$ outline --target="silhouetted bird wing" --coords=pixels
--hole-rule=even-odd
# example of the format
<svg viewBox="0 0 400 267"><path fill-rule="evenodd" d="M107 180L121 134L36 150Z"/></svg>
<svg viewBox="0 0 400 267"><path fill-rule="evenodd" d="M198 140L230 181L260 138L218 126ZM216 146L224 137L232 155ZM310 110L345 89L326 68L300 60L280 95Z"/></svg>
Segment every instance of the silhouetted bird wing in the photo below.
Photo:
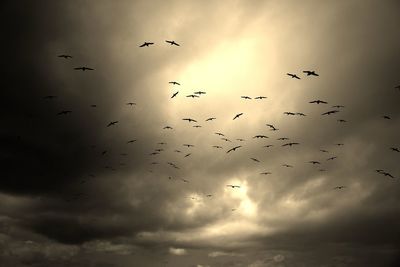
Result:
<svg viewBox="0 0 400 267"><path fill-rule="evenodd" d="M236 115L235 116L233 119L234 121L237 117L238 118L244 114L242 113L240 113Z"/></svg>

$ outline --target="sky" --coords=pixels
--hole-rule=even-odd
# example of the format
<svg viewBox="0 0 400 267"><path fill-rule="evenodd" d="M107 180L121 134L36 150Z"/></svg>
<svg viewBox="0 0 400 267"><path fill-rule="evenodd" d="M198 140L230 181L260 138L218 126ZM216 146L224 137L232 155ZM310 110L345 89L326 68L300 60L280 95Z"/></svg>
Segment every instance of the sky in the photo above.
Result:
<svg viewBox="0 0 400 267"><path fill-rule="evenodd" d="M238 1L40 1L8 1L2 4L3 62L1 99L0 258L1 266L34 267L56 266L97 267L165 266L186 267L291 267L400 266L400 232L398 226L400 211L400 75L399 1L352 0L348 1ZM180 46L168 44L166 40L174 41ZM308 75L303 71L314 71L316 75ZM83 72L78 67L92 68ZM141 47L146 41L154 44ZM288 76L295 73L299 79Z"/></svg>

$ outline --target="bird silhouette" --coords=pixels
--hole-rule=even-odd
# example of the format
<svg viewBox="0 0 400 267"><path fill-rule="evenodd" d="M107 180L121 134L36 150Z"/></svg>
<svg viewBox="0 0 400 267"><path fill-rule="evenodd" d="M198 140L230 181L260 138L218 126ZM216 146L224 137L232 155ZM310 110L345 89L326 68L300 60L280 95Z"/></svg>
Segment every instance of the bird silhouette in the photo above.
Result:
<svg viewBox="0 0 400 267"><path fill-rule="evenodd" d="M238 113L240 114L236 114L233 119L234 120L238 118L244 114L242 113Z"/></svg>
<svg viewBox="0 0 400 267"><path fill-rule="evenodd" d="M344 144L342 143L338 143L334 145L340 146L344 146Z"/></svg>
<svg viewBox="0 0 400 267"><path fill-rule="evenodd" d="M332 108L343 108L346 106L340 105L336 105L332 106Z"/></svg>
<svg viewBox="0 0 400 267"><path fill-rule="evenodd" d="M398 152L400 152L400 149L395 147L393 147L389 148L393 151Z"/></svg>
<svg viewBox="0 0 400 267"><path fill-rule="evenodd" d="M240 186L238 185L232 185L230 184L225 186L230 187L233 189L236 188L240 188Z"/></svg>
<svg viewBox="0 0 400 267"><path fill-rule="evenodd" d="M172 40L173 41L166 40L165 42L171 44L169 45L181 46L179 44Z"/></svg>
<svg viewBox="0 0 400 267"><path fill-rule="evenodd" d="M92 104L92 105L89 106L92 107L94 108L98 106L96 104Z"/></svg>
<svg viewBox="0 0 400 267"><path fill-rule="evenodd" d="M239 138L236 139L236 140L241 142L245 141L245 139Z"/></svg>
<svg viewBox="0 0 400 267"><path fill-rule="evenodd" d="M241 96L241 98L246 99L251 99L251 97L247 96Z"/></svg>
<svg viewBox="0 0 400 267"><path fill-rule="evenodd" d="M138 47L149 47L150 45L154 45L154 43L152 42L144 42L143 44Z"/></svg>
<svg viewBox="0 0 400 267"><path fill-rule="evenodd" d="M299 77L295 74L288 73L286 74L292 78L300 79L300 77Z"/></svg>
<svg viewBox="0 0 400 267"><path fill-rule="evenodd" d="M328 104L328 102L320 100L312 100L314 101L310 101L309 103L324 104Z"/></svg>
<svg viewBox="0 0 400 267"><path fill-rule="evenodd" d="M118 123L120 121L112 121L106 126L108 127L112 126Z"/></svg>
<svg viewBox="0 0 400 267"><path fill-rule="evenodd" d="M286 146L290 146L290 147L294 145L299 145L299 143L295 142L289 142L291 143L286 143L282 145L282 147Z"/></svg>
<svg viewBox="0 0 400 267"><path fill-rule="evenodd" d="M255 162L260 162L258 159L254 158L249 158Z"/></svg>
<svg viewBox="0 0 400 267"><path fill-rule="evenodd" d="M321 114L322 115L327 115L334 114L340 111L338 110L330 110L332 111L328 111Z"/></svg>
<svg viewBox="0 0 400 267"><path fill-rule="evenodd" d="M392 177L390 178L394 178L394 176L387 172L381 172L382 175Z"/></svg>
<svg viewBox="0 0 400 267"><path fill-rule="evenodd" d="M332 189L336 190L340 190L346 188L346 186L337 186Z"/></svg>
<svg viewBox="0 0 400 267"><path fill-rule="evenodd" d="M171 97L172 98L176 97L179 92L179 91L175 92Z"/></svg>
<svg viewBox="0 0 400 267"><path fill-rule="evenodd" d="M260 99L265 99L268 97L262 96L258 96L253 99L255 99L262 100Z"/></svg>
<svg viewBox="0 0 400 267"><path fill-rule="evenodd" d="M67 110L62 110L64 111L60 111L60 112L56 114L59 115L66 115L72 112L73 111Z"/></svg>
<svg viewBox="0 0 400 267"><path fill-rule="evenodd" d="M263 175L268 175L273 173L270 172L263 172L259 174Z"/></svg>
<svg viewBox="0 0 400 267"><path fill-rule="evenodd" d="M320 149L320 151L325 153L329 153L329 151L322 149Z"/></svg>
<svg viewBox="0 0 400 267"><path fill-rule="evenodd" d="M289 140L289 138L285 137L281 137L281 138L276 139L278 140Z"/></svg>
<svg viewBox="0 0 400 267"><path fill-rule="evenodd" d="M211 146L214 148L220 149L224 148L221 146L215 145Z"/></svg>
<svg viewBox="0 0 400 267"><path fill-rule="evenodd" d="M273 126L275 125L270 124L266 124L266 126L270 127L272 131L274 131L279 130L275 127Z"/></svg>
<svg viewBox="0 0 400 267"><path fill-rule="evenodd" d="M257 135L252 138L258 138L256 139L261 138L269 138L267 136L263 135Z"/></svg>
<svg viewBox="0 0 400 267"><path fill-rule="evenodd" d="M184 156L184 157L188 157L192 154L190 153L189 153Z"/></svg>
<svg viewBox="0 0 400 267"><path fill-rule="evenodd" d="M127 141L127 144L129 144L137 141L138 140L135 139Z"/></svg>
<svg viewBox="0 0 400 267"><path fill-rule="evenodd" d="M346 120L342 119L338 119L337 121L341 123L343 123L348 122Z"/></svg>
<svg viewBox="0 0 400 267"><path fill-rule="evenodd" d="M215 117L211 117L205 120L206 121L211 121L217 119Z"/></svg>
<svg viewBox="0 0 400 267"><path fill-rule="evenodd" d="M289 168L293 168L293 166L288 164L283 164L282 166Z"/></svg>
<svg viewBox="0 0 400 267"><path fill-rule="evenodd" d="M193 147L194 147L194 145L188 144L183 144L183 146L187 146L188 148Z"/></svg>
<svg viewBox="0 0 400 267"><path fill-rule="evenodd" d="M95 70L92 68L88 68L90 67L81 66L83 67L77 67L73 68L76 70L80 70L84 71L89 70Z"/></svg>
<svg viewBox="0 0 400 267"><path fill-rule="evenodd" d="M274 146L270 144L262 146L268 148Z"/></svg>
<svg viewBox="0 0 400 267"><path fill-rule="evenodd" d="M303 116L307 116L305 114L300 112L296 112L296 115Z"/></svg>
<svg viewBox="0 0 400 267"><path fill-rule="evenodd" d="M307 74L307 76L313 75L311 76L318 76L320 75L314 72L316 71L303 71L303 73Z"/></svg>
<svg viewBox="0 0 400 267"><path fill-rule="evenodd" d="M335 156L328 158L327 161L336 159L337 157L338 156Z"/></svg>
<svg viewBox="0 0 400 267"><path fill-rule="evenodd" d="M391 120L390 119L392 118L390 116L384 115L385 116L381 116L385 119Z"/></svg>
<svg viewBox="0 0 400 267"><path fill-rule="evenodd" d="M221 136L226 136L224 134L217 132L214 134Z"/></svg>
<svg viewBox="0 0 400 267"><path fill-rule="evenodd" d="M71 58L73 57L71 55L61 54L63 55L58 55L58 57L66 59Z"/></svg>
<svg viewBox="0 0 400 267"><path fill-rule="evenodd" d="M183 120L190 122L188 123L193 122L198 122L196 120L189 118L185 118L181 120Z"/></svg>
<svg viewBox="0 0 400 267"><path fill-rule="evenodd" d="M202 91L197 91L193 93L199 95L206 94L206 92Z"/></svg>
<svg viewBox="0 0 400 267"><path fill-rule="evenodd" d="M126 103L126 105L129 105L132 106L137 104L133 102L130 102Z"/></svg>
<svg viewBox="0 0 400 267"><path fill-rule="evenodd" d="M239 148L243 146L236 146L230 149L225 153L228 153L233 151L237 151L235 150Z"/></svg>
<svg viewBox="0 0 400 267"><path fill-rule="evenodd" d="M169 83L175 85L182 85L178 82L174 81L170 81Z"/></svg>
<svg viewBox="0 0 400 267"><path fill-rule="evenodd" d="M195 125L192 127L197 128L203 127L200 125Z"/></svg>
<svg viewBox="0 0 400 267"><path fill-rule="evenodd" d="M173 128L169 126L166 126L162 129L173 129Z"/></svg>
<svg viewBox="0 0 400 267"><path fill-rule="evenodd" d="M190 94L192 95L188 95L185 97L198 98L199 98L199 96L194 94Z"/></svg>
<svg viewBox="0 0 400 267"><path fill-rule="evenodd" d="M282 114L289 115L295 115L295 113L291 112L285 112Z"/></svg>
<svg viewBox="0 0 400 267"><path fill-rule="evenodd" d="M317 164L322 164L320 162L316 161L310 161L307 163L310 163L314 165Z"/></svg>
<svg viewBox="0 0 400 267"><path fill-rule="evenodd" d="M220 139L227 142L231 142L232 141L226 138L222 138Z"/></svg>

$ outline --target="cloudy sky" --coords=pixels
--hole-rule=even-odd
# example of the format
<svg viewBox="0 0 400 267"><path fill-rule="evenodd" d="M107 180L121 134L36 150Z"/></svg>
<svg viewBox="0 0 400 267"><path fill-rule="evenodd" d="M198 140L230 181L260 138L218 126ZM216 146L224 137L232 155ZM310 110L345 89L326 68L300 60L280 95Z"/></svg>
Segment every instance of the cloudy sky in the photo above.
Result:
<svg viewBox="0 0 400 267"><path fill-rule="evenodd" d="M400 1L273 1L49 1L12 1L2 4L3 41L1 45L3 61L1 98L0 261L5 266L115 267L148 266L205 267L234 266L238 267L399 266L400 164L400 75ZM95 69L85 71L73 69L83 66ZM306 75L305 70L311 70L320 76ZM167 44L165 40L174 40L179 46ZM155 43L147 47L139 47L145 42ZM292 78L286 73L297 74L300 79ZM308 103L319 99L328 103ZM329 115L321 115L332 110L338 111Z"/></svg>

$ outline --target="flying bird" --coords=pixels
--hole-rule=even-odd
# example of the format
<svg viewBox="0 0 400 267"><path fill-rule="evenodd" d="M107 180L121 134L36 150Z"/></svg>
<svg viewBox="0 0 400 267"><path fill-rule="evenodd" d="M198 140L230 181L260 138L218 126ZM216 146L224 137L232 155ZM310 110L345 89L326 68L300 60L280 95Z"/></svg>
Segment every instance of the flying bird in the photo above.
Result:
<svg viewBox="0 0 400 267"><path fill-rule="evenodd" d="M144 42L143 44L138 47L149 47L150 45L154 45L154 43L152 42Z"/></svg>
<svg viewBox="0 0 400 267"><path fill-rule="evenodd" d="M64 111L60 111L60 112L56 114L59 115L66 115L72 112L73 111L67 110L62 110Z"/></svg>
<svg viewBox="0 0 400 267"><path fill-rule="evenodd" d="M178 91L174 93L171 97L172 98L176 97L176 95L180 92Z"/></svg>
<svg viewBox="0 0 400 267"><path fill-rule="evenodd" d="M217 132L214 134L221 136L226 136L224 134Z"/></svg>
<svg viewBox="0 0 400 267"><path fill-rule="evenodd" d="M76 70L80 70L84 71L89 70L95 70L92 68L88 68L90 67L81 66L83 67L77 67L73 68Z"/></svg>
<svg viewBox="0 0 400 267"><path fill-rule="evenodd" d="M98 106L96 104L92 104L92 105L89 106L92 107L94 108Z"/></svg>
<svg viewBox="0 0 400 267"><path fill-rule="evenodd" d="M398 152L400 152L400 149L395 147L393 147L389 148L393 151Z"/></svg>
<svg viewBox="0 0 400 267"><path fill-rule="evenodd" d="M114 121L110 122L107 126L108 127L112 126L118 123L120 121Z"/></svg>
<svg viewBox="0 0 400 267"><path fill-rule="evenodd" d="M336 190L340 190L346 188L346 186L337 186L332 189Z"/></svg>
<svg viewBox="0 0 400 267"><path fill-rule="evenodd" d="M188 144L183 144L183 146L187 146L188 148L193 147L194 147L194 145Z"/></svg>
<svg viewBox="0 0 400 267"><path fill-rule="evenodd" d="M289 115L295 115L295 113L291 112L285 112L282 114Z"/></svg>
<svg viewBox="0 0 400 267"><path fill-rule="evenodd" d="M270 144L267 145L263 146L264 147L268 148L274 146Z"/></svg>
<svg viewBox="0 0 400 267"><path fill-rule="evenodd" d="M381 116L385 119L391 120L390 119L392 118L390 116L384 115L385 116Z"/></svg>
<svg viewBox="0 0 400 267"><path fill-rule="evenodd" d="M320 149L320 151L325 153L329 153L329 151L322 149Z"/></svg>
<svg viewBox="0 0 400 267"><path fill-rule="evenodd" d="M178 82L174 81L170 81L169 83L175 85L182 85Z"/></svg>
<svg viewBox="0 0 400 267"><path fill-rule="evenodd" d="M226 153L230 153L228 152L234 151L239 148L243 146L236 146L232 148L227 151Z"/></svg>
<svg viewBox="0 0 400 267"><path fill-rule="evenodd" d="M217 119L215 117L211 117L205 120L206 121L211 121Z"/></svg>
<svg viewBox="0 0 400 267"><path fill-rule="evenodd" d="M320 75L314 72L316 71L303 71L303 73L307 74L307 76L313 75L314 76L318 76Z"/></svg>
<svg viewBox="0 0 400 267"><path fill-rule="evenodd" d="M173 129L173 128L169 126L166 126L162 129Z"/></svg>
<svg viewBox="0 0 400 267"><path fill-rule="evenodd" d="M238 113L240 114L236 114L233 119L234 120L238 118L244 114L242 113Z"/></svg>
<svg viewBox="0 0 400 267"><path fill-rule="evenodd" d="M263 172L259 174L263 175L268 175L273 173L270 172Z"/></svg>
<svg viewBox="0 0 400 267"><path fill-rule="evenodd" d="M327 159L327 161L336 159L338 157L336 156L332 157L331 157Z"/></svg>
<svg viewBox="0 0 400 267"><path fill-rule="evenodd" d="M231 142L232 141L226 138L221 138L221 140L223 140L227 142Z"/></svg>
<svg viewBox="0 0 400 267"><path fill-rule="evenodd" d="M332 108L343 108L346 106L340 105L336 105L332 106Z"/></svg>
<svg viewBox="0 0 400 267"><path fill-rule="evenodd" d="M127 145L128 144L132 143L138 140L135 139L127 141Z"/></svg>
<svg viewBox="0 0 400 267"><path fill-rule="evenodd" d="M348 122L346 120L342 119L338 119L337 121L341 123L343 123Z"/></svg>
<svg viewBox="0 0 400 267"><path fill-rule="evenodd" d="M251 97L247 96L241 96L241 98L246 99L251 99Z"/></svg>
<svg viewBox="0 0 400 267"><path fill-rule="evenodd" d="M342 143L338 143L334 145L340 146L344 146L344 144Z"/></svg>
<svg viewBox="0 0 400 267"><path fill-rule="evenodd" d="M63 55L58 55L58 57L66 59L71 58L73 57L71 55L61 54Z"/></svg>
<svg viewBox="0 0 400 267"><path fill-rule="evenodd" d="M179 44L172 40L173 41L166 40L165 42L171 44L169 45L181 46Z"/></svg>
<svg viewBox="0 0 400 267"><path fill-rule="evenodd" d="M185 120L189 122L189 123L192 122L198 122L196 120L189 118L185 118L181 120Z"/></svg>
<svg viewBox="0 0 400 267"><path fill-rule="evenodd" d="M241 142L245 141L245 140L241 138L237 138L236 140Z"/></svg>
<svg viewBox="0 0 400 267"><path fill-rule="evenodd" d="M259 99L259 100L268 98L264 96L258 96L253 99Z"/></svg>
<svg viewBox="0 0 400 267"><path fill-rule="evenodd" d="M184 156L184 157L188 157L192 154L190 153L189 153Z"/></svg>
<svg viewBox="0 0 400 267"><path fill-rule="evenodd" d="M314 165L317 164L322 164L320 162L316 161L310 161L307 163L310 163Z"/></svg>
<svg viewBox="0 0 400 267"><path fill-rule="evenodd" d="M129 105L132 106L137 104L133 102L129 102L125 105Z"/></svg>
<svg viewBox="0 0 400 267"><path fill-rule="evenodd" d="M188 95L185 97L199 98L199 96L194 94L190 94L192 95Z"/></svg>
<svg viewBox="0 0 400 267"><path fill-rule="evenodd" d="M286 143L282 145L282 147L286 146L290 146L290 147L294 145L299 145L299 143L295 142L289 142L291 143Z"/></svg>
<svg viewBox="0 0 400 267"><path fill-rule="evenodd" d="M192 127L197 128L203 127L200 125L195 125Z"/></svg>
<svg viewBox="0 0 400 267"><path fill-rule="evenodd" d="M332 111L328 111L321 114L322 115L328 115L333 114L339 112L339 110L330 110Z"/></svg>
<svg viewBox="0 0 400 267"><path fill-rule="evenodd" d="M252 160L256 162L260 162L258 159L254 158L249 158Z"/></svg>
<svg viewBox="0 0 400 267"><path fill-rule="evenodd" d="M214 148L220 149L224 148L221 146L215 145L211 146Z"/></svg>
<svg viewBox="0 0 400 267"><path fill-rule="evenodd" d="M383 176L388 176L392 178L394 178L394 176L387 172L381 172L381 174L385 175Z"/></svg>
<svg viewBox="0 0 400 267"><path fill-rule="evenodd" d="M276 139L278 140L289 140L289 138L285 137L281 137L281 138Z"/></svg>
<svg viewBox="0 0 400 267"><path fill-rule="evenodd" d="M296 115L303 116L307 116L305 114L300 112L296 112Z"/></svg>
<svg viewBox="0 0 400 267"><path fill-rule="evenodd" d="M300 79L300 77L299 77L295 74L288 73L286 74L292 78Z"/></svg>
<svg viewBox="0 0 400 267"><path fill-rule="evenodd" d="M324 104L329 104L325 101L319 100L312 100L314 101L310 101L309 103Z"/></svg>
<svg viewBox="0 0 400 267"><path fill-rule="evenodd" d="M197 91L195 92L193 93L195 94L199 94L197 95L206 94L206 92L202 91Z"/></svg>
<svg viewBox="0 0 400 267"><path fill-rule="evenodd" d="M282 166L289 168L293 168L293 166L288 164L283 164Z"/></svg>
<svg viewBox="0 0 400 267"><path fill-rule="evenodd" d="M235 188L240 188L240 186L238 185L230 185L230 184L225 186L230 187L234 189Z"/></svg>
<svg viewBox="0 0 400 267"><path fill-rule="evenodd" d="M257 135L252 138L269 138L267 136L263 135Z"/></svg>
<svg viewBox="0 0 400 267"><path fill-rule="evenodd" d="M266 124L266 126L270 127L272 131L274 131L279 130L273 126L275 125L270 124Z"/></svg>

